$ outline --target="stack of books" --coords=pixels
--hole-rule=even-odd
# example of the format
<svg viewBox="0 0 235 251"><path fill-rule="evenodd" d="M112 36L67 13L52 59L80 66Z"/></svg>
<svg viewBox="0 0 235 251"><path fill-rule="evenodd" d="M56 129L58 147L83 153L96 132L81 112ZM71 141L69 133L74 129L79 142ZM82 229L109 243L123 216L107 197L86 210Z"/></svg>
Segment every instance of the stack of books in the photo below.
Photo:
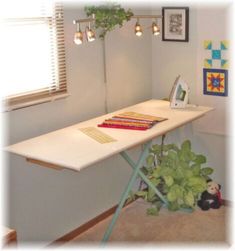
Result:
<svg viewBox="0 0 235 251"><path fill-rule="evenodd" d="M126 112L121 114L111 117L113 118L106 119L103 123L98 125L98 127L115 128L123 129L140 130L145 130L149 129L157 123L166 120L166 118L159 117L133 112Z"/></svg>

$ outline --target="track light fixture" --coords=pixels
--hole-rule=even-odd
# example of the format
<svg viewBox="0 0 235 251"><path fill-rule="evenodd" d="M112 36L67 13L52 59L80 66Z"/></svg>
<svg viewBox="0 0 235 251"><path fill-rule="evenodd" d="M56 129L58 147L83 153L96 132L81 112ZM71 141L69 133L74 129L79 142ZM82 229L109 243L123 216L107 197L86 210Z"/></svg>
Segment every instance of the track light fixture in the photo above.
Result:
<svg viewBox="0 0 235 251"><path fill-rule="evenodd" d="M152 25L152 31L153 35L154 35L156 36L160 34L160 29L158 25L156 24L158 23L153 22Z"/></svg>
<svg viewBox="0 0 235 251"><path fill-rule="evenodd" d="M142 34L142 29L139 23L139 19L138 18L135 26L135 33L137 36L141 36Z"/></svg>
<svg viewBox="0 0 235 251"><path fill-rule="evenodd" d="M155 36L160 34L160 29L158 25L157 25L157 20L158 18L162 18L162 16L160 15L135 15L130 18L136 18L137 20L135 27L135 33L137 36L141 36L143 33L143 31L139 21L141 19L155 19L156 21L156 22L153 22L151 27L149 28L152 28L152 32Z"/></svg>
<svg viewBox="0 0 235 251"><path fill-rule="evenodd" d="M92 18L90 18L74 20L73 23L76 24L76 31L74 35L74 43L78 45L82 44L83 40L83 32L82 32L80 27L81 25L81 23L88 23L88 25L85 30L85 34L88 42L91 42L95 40L95 33L91 28L91 23L95 21L95 16L93 15L92 14Z"/></svg>
<svg viewBox="0 0 235 251"><path fill-rule="evenodd" d="M74 35L74 43L80 45L78 44L82 44L83 40L83 33L81 31L80 27L80 23L75 24L77 25L77 27L76 31Z"/></svg>
<svg viewBox="0 0 235 251"><path fill-rule="evenodd" d="M74 43L80 45L78 44L82 44L83 40L83 34L85 34L86 38L88 42L91 42L95 40L95 34L94 30L92 30L91 26L95 21L95 15L93 14L91 18L82 19L74 20L73 23L76 24L76 31L74 35ZM146 27L152 29L152 34L156 36L160 34L160 29L157 23L157 20L163 17L160 15L134 15L130 17L138 19L135 25L135 35L140 37L141 35L142 37L143 31L142 27L140 24L140 19L149 19L156 20L152 22L152 26L148 27ZM88 26L86 26L85 31L84 33L81 30L81 23L88 23Z"/></svg>
<svg viewBox="0 0 235 251"><path fill-rule="evenodd" d="M86 33L87 41L90 42L94 41L95 39L95 33L91 28L90 22L89 21L89 25L90 26L86 27Z"/></svg>

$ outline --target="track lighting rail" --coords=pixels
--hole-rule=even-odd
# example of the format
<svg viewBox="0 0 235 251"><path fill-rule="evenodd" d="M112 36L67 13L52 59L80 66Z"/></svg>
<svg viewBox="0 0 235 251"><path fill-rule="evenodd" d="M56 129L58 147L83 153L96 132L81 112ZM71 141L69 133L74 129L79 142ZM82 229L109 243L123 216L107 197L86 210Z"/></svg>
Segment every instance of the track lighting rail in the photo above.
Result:
<svg viewBox="0 0 235 251"><path fill-rule="evenodd" d="M148 19L152 19L150 18L154 19L158 19L159 17L159 19L163 17L160 15L134 15L130 17L132 18L141 19L145 18Z"/></svg>
<svg viewBox="0 0 235 251"><path fill-rule="evenodd" d="M95 21L95 18L84 18L86 19L81 19L73 20L73 24L83 23L87 23Z"/></svg>
<svg viewBox="0 0 235 251"><path fill-rule="evenodd" d="M91 23L95 24L95 16L93 13L92 17L88 18L73 20L73 24L77 25L76 26L76 31L74 36L74 40L75 44L79 44L78 45L83 43L83 34L85 34L88 42L91 42L95 40L95 32L91 27ZM152 34L156 36L160 34L160 29L157 23L157 20L162 18L162 16L160 15L134 15L130 17L133 19L137 19L137 21L135 27L135 32L136 36L142 36L143 32L143 30L140 24L140 20L143 19L152 19L152 27L151 25L152 30ZM87 23L90 25L86 26L85 32L82 32L81 29L81 24L83 23Z"/></svg>

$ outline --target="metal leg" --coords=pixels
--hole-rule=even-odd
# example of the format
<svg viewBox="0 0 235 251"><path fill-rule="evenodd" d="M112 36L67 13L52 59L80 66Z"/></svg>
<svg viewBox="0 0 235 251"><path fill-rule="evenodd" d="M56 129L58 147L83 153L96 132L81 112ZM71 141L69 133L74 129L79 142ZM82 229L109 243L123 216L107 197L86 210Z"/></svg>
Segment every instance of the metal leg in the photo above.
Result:
<svg viewBox="0 0 235 251"><path fill-rule="evenodd" d="M147 156L149 147L151 146L151 141L145 145L143 150L136 165L134 165L134 170L130 179L121 197L121 199L116 210L111 222L108 227L104 235L102 242L105 243L109 238L112 232L114 226L118 217L125 202L134 183L138 175L139 169L142 167L145 160Z"/></svg>
<svg viewBox="0 0 235 251"><path fill-rule="evenodd" d="M164 203L164 204L168 205L168 202L167 201L161 193L152 183L143 173L141 170L138 170L138 174L142 179L143 180L144 180L147 185L152 188L155 193ZM122 152L121 154L123 158L127 161L132 168L135 169L136 164L133 161L127 154L126 152Z"/></svg>

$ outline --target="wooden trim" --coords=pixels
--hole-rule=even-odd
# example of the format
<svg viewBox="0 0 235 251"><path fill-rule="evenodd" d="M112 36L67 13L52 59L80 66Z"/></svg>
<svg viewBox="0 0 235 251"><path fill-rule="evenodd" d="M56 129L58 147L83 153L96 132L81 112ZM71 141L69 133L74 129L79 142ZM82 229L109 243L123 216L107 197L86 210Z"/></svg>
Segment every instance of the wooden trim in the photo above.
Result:
<svg viewBox="0 0 235 251"><path fill-rule="evenodd" d="M118 206L119 205L116 205L102 213L89 221L85 223L79 227L65 235L54 241L47 246L48 247L63 245L65 243L70 241L86 231L105 219L114 214ZM123 208L135 201L136 200L128 200L128 198Z"/></svg>
<svg viewBox="0 0 235 251"><path fill-rule="evenodd" d="M46 162L30 158L26 158L26 162L27 161L31 163L39 165L45 167L53 169L60 170L64 169L64 167L53 164Z"/></svg>
<svg viewBox="0 0 235 251"><path fill-rule="evenodd" d="M15 230L11 229L11 230L7 232L7 234L3 236L3 240L2 245L3 248L10 247L16 247L17 239L17 234Z"/></svg>
<svg viewBox="0 0 235 251"><path fill-rule="evenodd" d="M117 205L116 205L104 212L87 222L82 225L74 230L65 235L49 244L47 247L62 245L66 242L70 241L76 237L83 233L94 226L100 222L104 220L114 213L117 207Z"/></svg>
<svg viewBox="0 0 235 251"><path fill-rule="evenodd" d="M222 200L222 205L229 207L233 207L233 202L229 200Z"/></svg>

